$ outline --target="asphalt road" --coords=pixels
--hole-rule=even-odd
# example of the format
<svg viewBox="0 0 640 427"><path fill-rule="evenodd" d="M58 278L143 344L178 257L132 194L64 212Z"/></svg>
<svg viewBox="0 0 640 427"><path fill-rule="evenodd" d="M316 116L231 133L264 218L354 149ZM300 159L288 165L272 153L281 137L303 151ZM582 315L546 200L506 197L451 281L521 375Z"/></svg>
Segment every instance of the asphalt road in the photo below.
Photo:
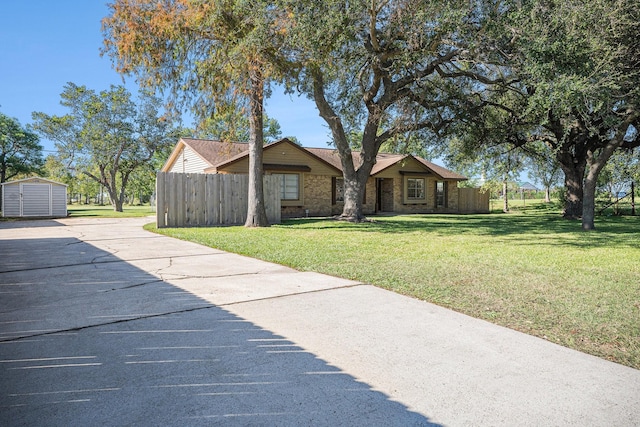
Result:
<svg viewBox="0 0 640 427"><path fill-rule="evenodd" d="M151 219L67 219L60 220L0 222L0 426L178 425L355 426L516 426L521 425L640 426L640 371L625 367L425 303L360 283L287 268L146 232L140 227Z"/></svg>

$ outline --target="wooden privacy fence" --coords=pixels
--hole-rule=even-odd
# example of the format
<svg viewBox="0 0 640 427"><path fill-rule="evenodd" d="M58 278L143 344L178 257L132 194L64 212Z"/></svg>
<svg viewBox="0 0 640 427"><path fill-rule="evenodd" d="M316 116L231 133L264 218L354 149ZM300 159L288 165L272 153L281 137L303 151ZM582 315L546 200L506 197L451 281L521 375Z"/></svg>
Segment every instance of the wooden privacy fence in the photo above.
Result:
<svg viewBox="0 0 640 427"><path fill-rule="evenodd" d="M458 188L458 194L459 200L458 209L460 213L490 213L489 204L489 191L481 192L480 188Z"/></svg>
<svg viewBox="0 0 640 427"><path fill-rule="evenodd" d="M158 172L156 186L157 203L156 214L158 227L177 227L231 225L245 224L248 206L248 175L223 174L175 173ZM264 199L267 216L270 223L281 223L280 184L279 176L264 176Z"/></svg>

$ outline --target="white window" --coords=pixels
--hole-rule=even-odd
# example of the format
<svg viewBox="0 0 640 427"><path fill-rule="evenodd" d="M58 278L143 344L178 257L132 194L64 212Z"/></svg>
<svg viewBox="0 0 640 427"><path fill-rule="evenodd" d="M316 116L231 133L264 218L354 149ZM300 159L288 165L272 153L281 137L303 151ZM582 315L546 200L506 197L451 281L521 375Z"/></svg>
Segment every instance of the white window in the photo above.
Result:
<svg viewBox="0 0 640 427"><path fill-rule="evenodd" d="M274 174L275 176L279 176L281 179L281 200L299 200L299 174Z"/></svg>
<svg viewBox="0 0 640 427"><path fill-rule="evenodd" d="M425 178L407 178L407 198L411 200L425 200Z"/></svg>

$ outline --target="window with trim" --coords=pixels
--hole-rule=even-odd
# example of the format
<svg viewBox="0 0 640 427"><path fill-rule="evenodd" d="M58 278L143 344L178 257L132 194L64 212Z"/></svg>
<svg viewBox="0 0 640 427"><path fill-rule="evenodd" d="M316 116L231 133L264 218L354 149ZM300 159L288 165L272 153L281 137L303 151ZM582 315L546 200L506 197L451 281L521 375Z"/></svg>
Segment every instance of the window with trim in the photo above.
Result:
<svg viewBox="0 0 640 427"><path fill-rule="evenodd" d="M425 178L407 178L407 199L412 200L425 200L425 182L426 182Z"/></svg>
<svg viewBox="0 0 640 427"><path fill-rule="evenodd" d="M447 183L443 181L437 181L436 184L436 207L439 208L443 207L447 207Z"/></svg>
<svg viewBox="0 0 640 427"><path fill-rule="evenodd" d="M300 174L272 174L280 177L281 181L281 200L299 200L299 190Z"/></svg>

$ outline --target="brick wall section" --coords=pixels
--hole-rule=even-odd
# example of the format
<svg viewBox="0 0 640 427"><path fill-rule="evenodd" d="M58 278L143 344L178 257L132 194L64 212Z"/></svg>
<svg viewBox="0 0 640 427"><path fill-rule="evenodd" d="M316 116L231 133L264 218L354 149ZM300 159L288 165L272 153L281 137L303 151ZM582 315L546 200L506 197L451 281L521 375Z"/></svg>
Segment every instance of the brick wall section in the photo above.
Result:
<svg viewBox="0 0 640 427"><path fill-rule="evenodd" d="M305 208L309 210L309 216L331 216L331 206L332 196L331 192L332 188L332 181L330 176L322 175L316 175L306 174L304 180Z"/></svg>
<svg viewBox="0 0 640 427"><path fill-rule="evenodd" d="M329 216L332 214L331 203L332 199L331 190L332 188L330 176L322 175L305 174L303 180L304 206L282 206L282 217L288 218L301 217L305 217L307 209L309 217L318 217Z"/></svg>
<svg viewBox="0 0 640 427"><path fill-rule="evenodd" d="M340 202L332 206L332 188L330 176L305 174L304 179L304 206L282 206L282 218L304 217L308 208L308 216L319 217L338 215L342 213L343 203ZM458 190L456 181L449 181L447 190L448 208L435 208L435 193L436 179L427 179L427 204L404 204L402 178L394 178L393 183L393 213L456 213L458 209ZM366 202L362 209L365 215L375 214L376 202L376 178L369 178L366 185Z"/></svg>
<svg viewBox="0 0 640 427"><path fill-rule="evenodd" d="M456 181L448 181L447 188L447 208L436 208L435 194L436 184L436 179L427 179L426 186L426 195L427 197L426 204L403 204L403 195L402 178L394 178L394 211L397 213L456 213L458 208L458 189Z"/></svg>

